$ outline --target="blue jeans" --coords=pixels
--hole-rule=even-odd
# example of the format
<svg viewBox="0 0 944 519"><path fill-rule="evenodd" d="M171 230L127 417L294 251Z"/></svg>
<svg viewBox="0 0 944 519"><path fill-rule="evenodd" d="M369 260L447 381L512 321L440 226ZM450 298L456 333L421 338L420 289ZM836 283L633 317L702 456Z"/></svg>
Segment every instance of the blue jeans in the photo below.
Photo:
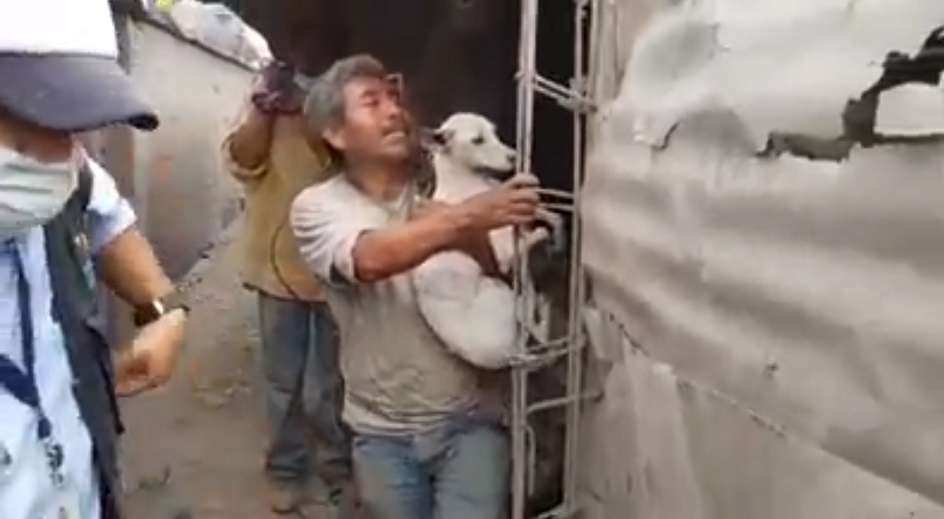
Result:
<svg viewBox="0 0 944 519"><path fill-rule="evenodd" d="M496 425L464 421L450 423L434 430L417 434L391 435L368 435L355 433L353 450L355 474L366 519L502 519L506 515L510 461L509 442L506 432Z"/></svg>
<svg viewBox="0 0 944 519"><path fill-rule="evenodd" d="M339 491L351 478L350 436L340 419L343 386L338 365L338 336L336 327L326 304L287 300L259 293L259 310L263 367L267 384L266 393L270 440L266 458L266 473L275 484L304 485L310 477L313 469L332 493Z"/></svg>

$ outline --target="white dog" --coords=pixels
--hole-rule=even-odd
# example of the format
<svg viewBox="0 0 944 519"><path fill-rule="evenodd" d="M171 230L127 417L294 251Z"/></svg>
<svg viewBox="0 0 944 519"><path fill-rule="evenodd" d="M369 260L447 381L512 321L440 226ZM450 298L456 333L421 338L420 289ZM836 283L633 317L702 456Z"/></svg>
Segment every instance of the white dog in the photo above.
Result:
<svg viewBox="0 0 944 519"><path fill-rule="evenodd" d="M414 270L413 279L418 305L426 321L450 351L478 367L492 369L507 367L514 357L517 332L514 291L504 281L486 276L477 262L464 252L450 251L434 255ZM510 177L515 167L516 152L501 142L492 123L482 116L469 113L457 113L448 118L432 135L430 146L436 184L432 197L436 201L456 203L495 187L501 177ZM510 227L492 231L489 237L498 266L502 274L508 274L514 266L516 250L514 229ZM547 228L523 231L517 252L524 253L551 236ZM541 212L540 219L549 225L556 236L562 227L559 217L549 212Z"/></svg>

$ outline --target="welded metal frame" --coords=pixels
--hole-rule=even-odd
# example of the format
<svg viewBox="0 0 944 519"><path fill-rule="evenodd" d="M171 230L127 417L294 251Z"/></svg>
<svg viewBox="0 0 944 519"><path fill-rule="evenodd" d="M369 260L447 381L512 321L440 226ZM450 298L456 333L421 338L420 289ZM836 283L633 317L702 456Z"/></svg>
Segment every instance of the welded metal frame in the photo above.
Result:
<svg viewBox="0 0 944 519"><path fill-rule="evenodd" d="M526 255L519 255L514 284L518 300L516 307L519 323L518 346L519 358L512 371L511 425L512 441L512 519L525 519L527 498L531 494L535 464L534 454L537 439L530 426L529 417L536 413L563 407L567 415L564 460L562 503L538 519L574 517L578 513L577 488L579 473L579 426L582 401L586 398L582 377L586 342L582 322L585 293L585 279L581 265L581 207L587 118L596 108L589 94L588 66L585 51L586 28L584 21L591 8L590 0L574 0L574 71L570 86L560 85L540 75L536 65L539 0L522 0L519 49L517 127L518 172L530 172L533 146L534 103L537 95L543 95L557 101L560 106L573 113L573 148L572 193L547 190L542 194L558 199L547 206L552 209L571 213L573 220L570 254L567 337L562 341L544 341L534 333L536 326L531 320L534 301L526 292L529 267ZM564 397L529 403L528 374L563 356L567 359L566 393Z"/></svg>

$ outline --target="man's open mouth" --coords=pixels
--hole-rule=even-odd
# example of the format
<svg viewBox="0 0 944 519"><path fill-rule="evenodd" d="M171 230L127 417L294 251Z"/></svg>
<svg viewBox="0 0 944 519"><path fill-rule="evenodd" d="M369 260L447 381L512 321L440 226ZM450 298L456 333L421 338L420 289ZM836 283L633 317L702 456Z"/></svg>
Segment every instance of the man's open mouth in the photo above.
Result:
<svg viewBox="0 0 944 519"><path fill-rule="evenodd" d="M385 131L383 136L384 140L392 140L397 141L405 139L408 137L408 132L404 129L390 129L392 130Z"/></svg>

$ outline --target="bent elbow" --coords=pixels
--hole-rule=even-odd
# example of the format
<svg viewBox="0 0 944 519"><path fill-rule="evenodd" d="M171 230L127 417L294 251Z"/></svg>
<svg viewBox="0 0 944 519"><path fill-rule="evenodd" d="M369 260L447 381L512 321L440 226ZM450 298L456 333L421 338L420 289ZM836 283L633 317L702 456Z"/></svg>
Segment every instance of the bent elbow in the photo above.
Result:
<svg viewBox="0 0 944 519"><path fill-rule="evenodd" d="M355 258L354 265L354 274L358 281L365 283L373 283L381 281L390 276L383 262L376 259L367 257L368 258Z"/></svg>
<svg viewBox="0 0 944 519"><path fill-rule="evenodd" d="M397 273L396 262L396 254L392 251L385 247L379 247L375 244L359 242L355 247L352 255L353 273L358 282L371 283L382 281Z"/></svg>
<svg viewBox="0 0 944 519"><path fill-rule="evenodd" d="M252 146L237 138L236 133L224 140L222 147L223 159L228 171L236 180L243 181L250 180L263 176L268 168L268 150Z"/></svg>

